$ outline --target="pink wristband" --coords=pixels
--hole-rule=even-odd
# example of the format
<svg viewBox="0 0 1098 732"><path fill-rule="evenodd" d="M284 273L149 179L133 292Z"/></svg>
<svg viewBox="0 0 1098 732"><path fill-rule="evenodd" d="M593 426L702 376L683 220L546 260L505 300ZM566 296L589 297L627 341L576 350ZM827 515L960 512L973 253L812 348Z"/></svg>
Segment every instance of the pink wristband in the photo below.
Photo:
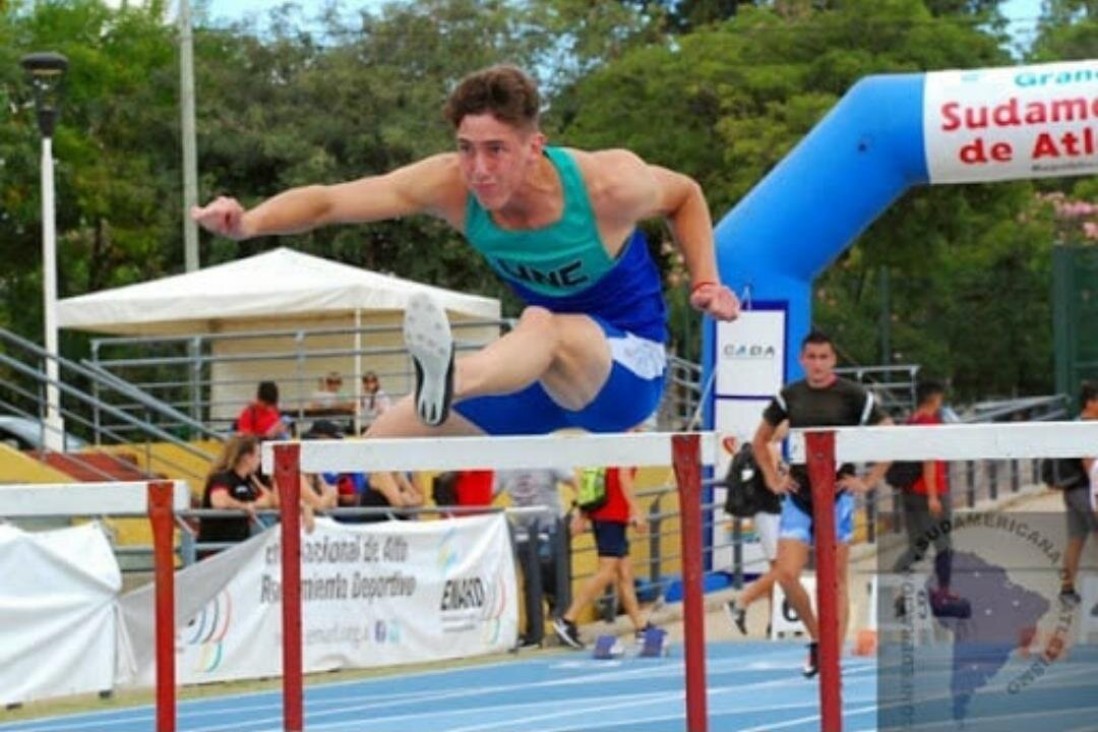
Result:
<svg viewBox="0 0 1098 732"><path fill-rule="evenodd" d="M709 280L705 280L693 285L690 294L692 297L697 291L706 286L713 285L717 285L718 283L714 281Z"/></svg>

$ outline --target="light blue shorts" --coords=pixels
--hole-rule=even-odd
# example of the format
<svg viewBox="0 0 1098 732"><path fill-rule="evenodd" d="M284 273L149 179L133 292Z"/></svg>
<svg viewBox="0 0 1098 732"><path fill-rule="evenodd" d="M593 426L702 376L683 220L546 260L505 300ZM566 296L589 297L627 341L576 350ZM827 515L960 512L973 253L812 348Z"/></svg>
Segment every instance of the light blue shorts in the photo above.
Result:
<svg viewBox="0 0 1098 732"><path fill-rule="evenodd" d="M456 403L453 409L486 433L492 435L543 434L566 428L578 428L597 433L625 431L640 424L650 417L658 406L665 384L666 356L664 345L622 330L598 318L594 318L605 334L611 350L612 365L610 374L602 389L590 403L578 411L568 410L554 402L539 382L512 394L472 398Z"/></svg>
<svg viewBox="0 0 1098 732"><path fill-rule="evenodd" d="M791 499L787 499L782 502L782 510L779 531L779 539L787 539L796 540L809 545L814 545L813 518L803 510ZM836 536L840 543L849 544L853 538L854 497L848 493L841 493L836 497L835 508Z"/></svg>

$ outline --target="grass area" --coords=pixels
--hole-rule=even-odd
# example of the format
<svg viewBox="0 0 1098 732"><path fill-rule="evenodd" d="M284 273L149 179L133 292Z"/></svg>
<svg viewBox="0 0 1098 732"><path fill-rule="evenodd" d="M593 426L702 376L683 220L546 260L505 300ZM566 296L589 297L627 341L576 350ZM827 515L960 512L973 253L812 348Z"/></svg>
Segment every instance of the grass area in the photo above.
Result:
<svg viewBox="0 0 1098 732"><path fill-rule="evenodd" d="M155 692L151 689L118 689L105 697L89 694L29 702L16 708L0 710L0 723L62 715L121 709L154 704ZM514 653L500 653L484 656L363 669L345 669L307 674L305 678L305 686L365 679L382 678L424 672L480 666L515 658ZM262 679L204 684L177 688L177 699L181 701L272 691L281 692L282 678ZM567 649L551 647L547 648L523 650L522 653L563 654Z"/></svg>

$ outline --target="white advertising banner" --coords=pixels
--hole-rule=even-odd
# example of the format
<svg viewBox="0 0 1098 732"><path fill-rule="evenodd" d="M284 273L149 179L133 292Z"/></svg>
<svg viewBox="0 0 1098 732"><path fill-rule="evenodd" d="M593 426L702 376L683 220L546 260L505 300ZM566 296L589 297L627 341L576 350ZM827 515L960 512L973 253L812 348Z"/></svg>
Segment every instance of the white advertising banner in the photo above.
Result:
<svg viewBox="0 0 1098 732"><path fill-rule="evenodd" d="M120 570L107 538L98 522L77 527L29 533L7 524L0 524L0 625L0 704L20 703L44 698L108 690L114 687L116 618L114 604L122 583Z"/></svg>
<svg viewBox="0 0 1098 732"><path fill-rule="evenodd" d="M735 321L718 323L716 335L717 357L715 394L719 396L771 397L781 389L784 375L785 347L785 310L745 310Z"/></svg>
<svg viewBox="0 0 1098 732"><path fill-rule="evenodd" d="M716 339L716 370L713 418L715 431L721 435L721 448L717 452L714 476L725 476L732 457L742 444L752 439L768 403L782 388L785 374L786 338L786 309L753 309L743 311L734 322L717 324ZM731 569L734 563L731 539L732 517L722 511L723 520L712 524L714 553L713 564L716 569ZM759 543L749 540L744 545L743 560L747 571L754 571L763 558ZM722 507L726 496L724 489L715 487L713 500Z"/></svg>
<svg viewBox="0 0 1098 732"><path fill-rule="evenodd" d="M929 178L932 184L974 182L1092 174L1098 171L1098 61L1083 61L974 70L958 70L926 73L923 124Z"/></svg>
<svg viewBox="0 0 1098 732"><path fill-rule="evenodd" d="M305 671L372 667L477 655L509 650L517 638L518 610L515 570L506 520L502 513L493 515L424 522L401 521L356 525L318 519L314 533L302 536L302 619ZM280 530L278 526L245 543L176 574L177 597L204 600L197 612L180 615L176 644L178 681L185 684L281 675L282 664ZM147 589L142 596L126 597L126 617L137 622L126 643L137 666L133 681L141 685L153 684L151 635L140 619L152 616L152 594Z"/></svg>

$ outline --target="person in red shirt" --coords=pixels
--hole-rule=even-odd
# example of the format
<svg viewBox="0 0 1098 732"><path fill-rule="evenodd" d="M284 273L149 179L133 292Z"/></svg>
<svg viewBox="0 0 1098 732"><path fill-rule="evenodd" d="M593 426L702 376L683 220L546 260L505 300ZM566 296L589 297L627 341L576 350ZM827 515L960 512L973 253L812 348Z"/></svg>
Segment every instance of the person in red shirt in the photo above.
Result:
<svg viewBox="0 0 1098 732"><path fill-rule="evenodd" d="M236 433L244 435L252 435L262 439L287 439L290 435L290 429L282 417L278 407L279 399L279 391L276 383L272 381L262 381L258 386L255 400L242 410L236 421Z"/></svg>
<svg viewBox="0 0 1098 732"><path fill-rule="evenodd" d="M575 622L581 612L611 585L616 585L619 599L631 621L639 639L650 626L642 618L636 593L633 568L629 557L628 526L644 531L644 527L633 494L635 468L610 468L605 471L606 503L586 515L579 511L572 512L572 536L582 533L589 523L594 533L598 557L597 571L580 589L567 610L553 620L554 629L563 642L576 649L585 648Z"/></svg>
<svg viewBox="0 0 1098 732"><path fill-rule="evenodd" d="M930 460L924 462L922 475L901 494L904 522L909 548L895 561L894 572L903 574L924 557L932 543L935 549L935 571L937 587L930 595L931 610L937 616L967 617L970 608L969 603L950 592L952 562L951 527L951 504L948 492L948 476L946 462ZM907 422L913 425L937 425L942 423L941 412L945 391L944 383L934 380L924 380L916 385L916 409ZM903 616L906 612L903 596L898 596L895 602L896 615Z"/></svg>
<svg viewBox="0 0 1098 732"><path fill-rule="evenodd" d="M456 506L483 507L490 506L493 500L494 470L468 470L460 472L455 486L456 500Z"/></svg>

